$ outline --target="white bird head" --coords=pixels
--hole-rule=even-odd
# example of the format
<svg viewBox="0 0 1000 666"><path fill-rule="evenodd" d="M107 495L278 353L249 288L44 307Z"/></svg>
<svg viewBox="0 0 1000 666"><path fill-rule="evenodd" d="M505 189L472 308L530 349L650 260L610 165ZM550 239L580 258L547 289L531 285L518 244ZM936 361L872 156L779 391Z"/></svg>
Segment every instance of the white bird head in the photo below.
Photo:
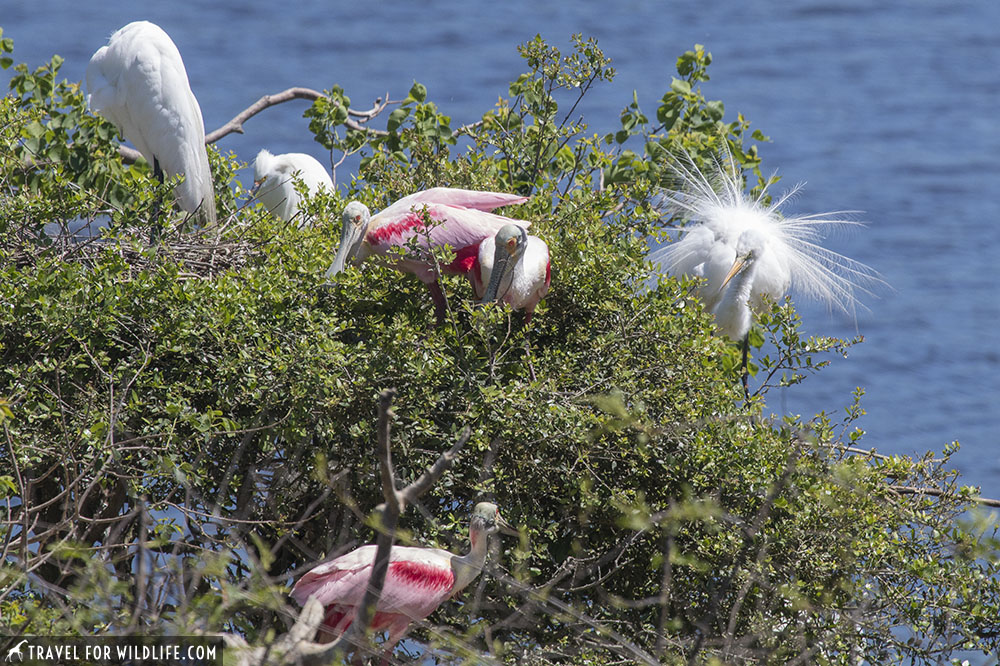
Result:
<svg viewBox="0 0 1000 666"><path fill-rule="evenodd" d="M752 267L756 261L762 257L766 251L769 237L755 229L749 229L741 234L736 244L736 259L719 287L719 291L723 290L735 276Z"/></svg>
<svg viewBox="0 0 1000 666"><path fill-rule="evenodd" d="M254 160L254 181L255 187L259 187L267 177L274 167L274 155L265 149L261 149Z"/></svg>
<svg viewBox="0 0 1000 666"><path fill-rule="evenodd" d="M363 203L356 201L349 202L343 212L343 225L340 246L332 264L327 273L327 279L332 277L343 270L347 262L357 257L366 233L371 216L369 209Z"/></svg>
<svg viewBox="0 0 1000 666"><path fill-rule="evenodd" d="M495 237L495 243L494 260L490 280L481 302L484 304L502 299L510 288L513 277L514 268L523 255L528 243L527 233L524 228L514 224L507 224L498 231Z"/></svg>
<svg viewBox="0 0 1000 666"><path fill-rule="evenodd" d="M872 294L875 287L885 284L878 273L865 265L819 245L827 229L848 226L862 226L858 221L836 217L852 211L845 211L790 217L784 216L780 208L799 190L794 188L770 203L766 203L767 191L766 185L755 198L744 192L743 178L731 155L719 156L710 170L704 172L686 152L668 164L678 184L661 193L669 217L688 220L684 237L658 249L650 257L672 273L693 272L701 266L703 276L709 277L710 251L724 246L737 256L728 277L709 285L708 293L717 295L727 282L747 267L756 263L752 299L759 304L763 295L780 301L789 287L815 299L853 315L859 303L857 292ZM714 274L717 280L725 274L723 268ZM711 234L692 232L705 227ZM744 247L738 247L742 238ZM725 256L721 251L715 257Z"/></svg>

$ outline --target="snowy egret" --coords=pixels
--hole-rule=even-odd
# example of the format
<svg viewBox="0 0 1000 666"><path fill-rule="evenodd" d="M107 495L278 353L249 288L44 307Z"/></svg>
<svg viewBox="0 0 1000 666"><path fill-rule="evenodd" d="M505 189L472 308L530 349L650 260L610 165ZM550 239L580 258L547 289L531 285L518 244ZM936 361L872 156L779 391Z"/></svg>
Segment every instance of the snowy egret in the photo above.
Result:
<svg viewBox="0 0 1000 666"><path fill-rule="evenodd" d="M116 126L126 139L132 142L151 166L156 177L183 175L184 180L175 190L175 195L182 210L193 214L202 226L209 226L216 222L216 206L205 140L204 122L199 105L191 89L180 53L171 39L160 27L146 20L127 24L112 35L108 43L93 54L86 71L89 106Z"/></svg>
<svg viewBox="0 0 1000 666"><path fill-rule="evenodd" d="M872 287L885 284L878 274L867 266L821 246L824 230L845 226L861 226L860 222L836 216L850 213L846 211L785 217L780 209L800 188L795 187L768 205L766 184L755 198L745 193L742 176L731 157L716 159L712 170L703 171L686 152L669 164L679 184L662 192L668 217L688 220L680 239L654 251L650 258L672 274L696 276L705 280L697 292L708 310L714 314L719 332L743 343L744 363L744 387L748 394L746 372L747 336L752 323L752 310L760 310L769 301L779 301L791 289L854 316L859 303L857 292L872 294Z"/></svg>
<svg viewBox="0 0 1000 666"><path fill-rule="evenodd" d="M266 209L280 219L287 221L296 216L301 198L295 187L295 178L300 179L305 185L310 196L317 194L323 187L332 193L335 187L327 170L318 160L307 154L301 153L287 153L275 155L263 148L257 155L254 162L254 188L252 192L257 196ZM298 224L301 228L304 221L300 219Z"/></svg>

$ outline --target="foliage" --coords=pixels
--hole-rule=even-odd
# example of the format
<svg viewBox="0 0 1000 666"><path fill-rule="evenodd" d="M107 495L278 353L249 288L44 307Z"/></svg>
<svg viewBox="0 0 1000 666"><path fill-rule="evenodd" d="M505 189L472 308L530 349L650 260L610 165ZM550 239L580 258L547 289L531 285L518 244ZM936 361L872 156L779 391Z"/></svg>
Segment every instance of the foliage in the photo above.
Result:
<svg viewBox="0 0 1000 666"><path fill-rule="evenodd" d="M446 324L435 330L424 285L375 262L324 283L336 232L329 220L302 230L238 203L235 156L211 156L226 221L216 237L170 229L153 245L146 232L164 192L141 167L121 166L109 126L87 112L78 85L55 81L59 61L14 79L15 94L3 99L0 218L5 224L0 285L0 419L5 441L0 480L4 509L0 612L6 633L233 632L258 645L271 643L296 614L286 597L291 572L372 539L366 516L382 500L372 445L377 395L388 386L396 389L393 453L401 480L412 481L469 426L473 435L462 456L418 510L402 517L401 541L460 549L469 508L480 498L494 499L523 536L502 542L491 569L460 600L445 605L414 633L422 654L445 662L488 654L503 662L820 663L937 663L958 648L996 650L1000 591L996 516L980 513L943 458L883 457L858 449L859 394L839 422L824 413L808 422L765 416L767 390L786 390L825 365L813 356L847 348L845 340L802 338L793 306L779 303L762 320L756 346L769 336L777 356L759 358L761 393L741 405L736 350L718 338L686 283L649 276L648 245L664 224L649 201L668 175L665 162L678 147L710 159L726 140L736 159L760 182L759 162L745 119L725 123L723 105L702 96L711 56L699 46L678 58L677 74L650 123L634 96L615 131L594 135L574 113L580 98L614 73L595 41L574 37L568 56L536 37L520 48L528 67L494 108L457 134L419 83L390 114L383 134L347 129L350 101L338 88L306 112L316 139L334 151L366 153L352 188L311 202L320 221L353 197L375 207L431 184L520 192L532 198L512 211L550 244L553 287L530 325L501 307L473 308L470 287L458 277L443 278L449 306ZM75 219L111 221L99 239L77 242L43 228ZM904 494L901 488L935 488L939 495Z"/></svg>

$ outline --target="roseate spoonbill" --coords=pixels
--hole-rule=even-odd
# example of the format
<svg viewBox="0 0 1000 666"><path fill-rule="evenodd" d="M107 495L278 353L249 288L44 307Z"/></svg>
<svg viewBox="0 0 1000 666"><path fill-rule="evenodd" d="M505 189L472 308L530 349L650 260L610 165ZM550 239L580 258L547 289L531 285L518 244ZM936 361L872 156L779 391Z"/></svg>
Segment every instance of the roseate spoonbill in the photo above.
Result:
<svg viewBox="0 0 1000 666"><path fill-rule="evenodd" d="M93 54L86 71L89 106L116 126L126 139L132 142L151 166L156 177L183 175L185 180L175 188L175 195L182 210L193 214L204 227L216 222L216 206L205 140L204 122L199 105L190 87L181 55L170 37L159 26L147 21L137 21L125 25L111 36L108 43Z"/></svg>
<svg viewBox="0 0 1000 666"><path fill-rule="evenodd" d="M317 160L308 154L300 153L289 153L274 155L263 148L257 155L254 162L254 187L251 193L256 195L267 210L279 218L286 221L291 220L298 212L298 208L301 198L295 187L295 178L300 179L305 185L310 197L326 187L331 193L334 189L333 182L326 168ZM304 220L299 220L299 227L303 225Z"/></svg>
<svg viewBox="0 0 1000 666"><path fill-rule="evenodd" d="M488 237L480 244L476 263L469 275L476 295L485 303L501 300L516 309L525 309L525 323L530 321L535 308L548 291L551 279L548 245L538 237L528 235L523 227L512 223L501 228L494 237Z"/></svg>
<svg viewBox="0 0 1000 666"><path fill-rule="evenodd" d="M443 272L467 275L475 263L481 241L494 235L504 224L515 223L527 228L531 222L517 220L488 212L497 208L527 201L527 197L510 194L438 187L411 194L397 201L372 217L365 204L353 201L344 208L343 229L339 248L327 275L328 280L341 271L349 260L359 264L371 254L384 255L394 248L405 248L414 237L419 248L450 246L455 252L455 260L441 268ZM433 261L425 252L420 256L407 256L394 263L397 270L414 274L429 287L435 306L435 314L439 325L444 321L445 299L436 278ZM425 229L423 213L424 208L433 225Z"/></svg>
<svg viewBox="0 0 1000 666"><path fill-rule="evenodd" d="M499 531L517 535L516 531L502 518L496 505L488 502L480 502L475 507L470 521L469 536L472 550L461 557L442 549L414 547L393 546L384 584L371 625L374 631L388 629L388 636L384 644L383 664L387 662L394 646L404 635L412 622L426 617L445 601L455 596L479 575L485 562L488 536ZM371 577L377 548L374 544L361 547L314 568L301 577L292 588L291 597L302 606L311 597L315 597L326 607L326 616L320 630L322 637L331 640L341 635L353 622Z"/></svg>
<svg viewBox="0 0 1000 666"><path fill-rule="evenodd" d="M761 310L768 300L779 301L790 288L853 315L859 303L856 291L872 294L873 286L885 283L876 272L867 266L819 245L825 228L862 225L854 220L832 217L849 211L843 211L785 218L780 209L800 188L794 188L769 204L765 201L767 186L754 199L745 193L742 176L731 157L716 159L713 170L705 174L686 153L669 164L680 185L662 192L669 216L688 219L680 239L654 251L650 257L672 274L699 276L706 282L697 289L707 309L714 313L718 332L743 343L743 385L747 396L747 337L752 321L752 310Z"/></svg>

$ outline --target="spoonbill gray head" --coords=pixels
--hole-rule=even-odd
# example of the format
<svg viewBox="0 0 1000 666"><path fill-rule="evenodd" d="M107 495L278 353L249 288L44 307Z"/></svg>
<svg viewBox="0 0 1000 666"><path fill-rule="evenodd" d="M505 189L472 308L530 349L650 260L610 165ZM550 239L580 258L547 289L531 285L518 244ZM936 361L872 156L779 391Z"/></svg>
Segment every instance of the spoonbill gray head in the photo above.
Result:
<svg viewBox="0 0 1000 666"><path fill-rule="evenodd" d="M522 256L527 246L528 238L526 230L522 227L514 224L507 224L497 232L495 246L493 267L489 283L481 301L484 304L502 299L510 288L512 281L515 267Z"/></svg>
<svg viewBox="0 0 1000 666"><path fill-rule="evenodd" d="M343 212L343 226L340 244L337 253L331 266L327 272L328 279L342 271L349 260L354 260L358 255L365 237L371 216L369 209L363 203L356 201L349 202Z"/></svg>

